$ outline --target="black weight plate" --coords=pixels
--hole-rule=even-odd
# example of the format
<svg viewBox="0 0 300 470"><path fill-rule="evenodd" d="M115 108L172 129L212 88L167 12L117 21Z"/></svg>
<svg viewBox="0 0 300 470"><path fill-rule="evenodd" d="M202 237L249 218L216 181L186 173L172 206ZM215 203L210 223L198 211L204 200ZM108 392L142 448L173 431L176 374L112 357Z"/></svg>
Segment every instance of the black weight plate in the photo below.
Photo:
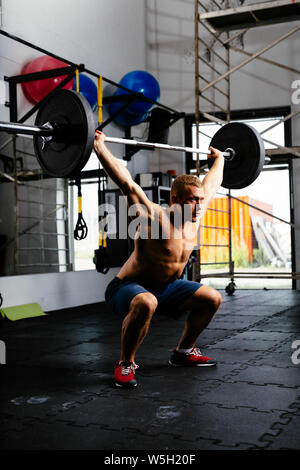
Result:
<svg viewBox="0 0 300 470"><path fill-rule="evenodd" d="M42 137L34 136L34 145L35 153L40 165L45 172L50 175L59 178L77 176L86 164L91 154L93 148L94 136L96 127L93 112L87 100L80 94L74 91L61 89L51 94L39 110L34 124L40 126L48 122L55 126L57 124L60 130L58 135L49 142L42 149Z"/></svg>
<svg viewBox="0 0 300 470"><path fill-rule="evenodd" d="M244 123L234 122L225 125L220 128L212 138L210 145L218 150L225 151L227 147L235 149L235 157L230 161L225 161L222 186L228 189L240 189L249 186L259 175L263 167L265 160L265 151L263 142L261 136L253 127ZM208 163L209 169L213 165L213 160L209 158Z"/></svg>

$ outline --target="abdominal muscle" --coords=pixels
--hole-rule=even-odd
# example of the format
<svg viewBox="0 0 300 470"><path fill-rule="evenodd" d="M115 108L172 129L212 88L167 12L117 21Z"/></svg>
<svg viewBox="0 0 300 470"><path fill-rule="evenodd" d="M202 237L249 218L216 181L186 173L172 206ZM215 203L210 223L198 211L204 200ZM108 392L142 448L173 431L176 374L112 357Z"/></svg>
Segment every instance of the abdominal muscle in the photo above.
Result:
<svg viewBox="0 0 300 470"><path fill-rule="evenodd" d="M192 237L175 239L172 235L169 239L160 239L156 240L146 239L136 239L134 250L117 275L121 279L127 278L139 283L146 287L158 288L165 284L172 282L180 277L185 267L191 253L195 245L191 241Z"/></svg>

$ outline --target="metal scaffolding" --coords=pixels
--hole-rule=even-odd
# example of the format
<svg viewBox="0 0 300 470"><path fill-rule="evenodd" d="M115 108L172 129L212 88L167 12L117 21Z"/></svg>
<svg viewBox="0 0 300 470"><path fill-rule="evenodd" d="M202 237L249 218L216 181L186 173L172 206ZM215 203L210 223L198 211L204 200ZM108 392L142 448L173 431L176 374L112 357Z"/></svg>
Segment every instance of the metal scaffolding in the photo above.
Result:
<svg viewBox="0 0 300 470"><path fill-rule="evenodd" d="M32 165L30 160L33 156L32 139L26 138L26 143L24 138L13 136L12 139L7 140L6 144L12 146L13 173L8 174L1 172L4 177L12 183L11 188L13 193L14 209L14 223L13 236L7 239L1 250L10 250L12 255L12 263L8 263L9 274L21 274L51 272L56 272L70 270L69 235L67 218L68 196L68 188L67 181L55 179L45 178L40 168L33 170L31 166L36 166L36 162ZM25 168L29 162L30 170Z"/></svg>
<svg viewBox="0 0 300 470"><path fill-rule="evenodd" d="M256 4L246 5L240 0L240 6L236 6L236 2L215 0L194 0L194 40L195 62L195 109L196 143L199 147L200 121L210 121L214 123L224 124L230 120L231 105L230 94L230 81L231 75L256 59L279 68L284 69L299 75L300 71L276 61L262 57L264 53L300 30L300 25L298 24L271 42L254 52L248 52L245 48L245 35L250 28L293 21L300 21L300 0L289 1L291 0L270 1ZM272 158L272 156L287 154L293 157L300 157L300 147L283 147L265 138L264 134L272 128L298 115L300 110L291 113L268 128L261 133L263 139L266 143L274 145L275 149L266 150L266 155ZM231 222L231 204L232 196L229 189L228 194L228 226L230 234L228 248L229 272L221 277L231 277L231 284L234 285L234 261L232 257ZM246 57L242 61L231 67L231 50ZM196 172L199 176L206 166L206 162L201 162L198 154L196 162ZM198 262L196 278L201 280L201 257L199 249ZM299 273L291 273L290 278L295 279ZM217 273L205 277L218 277ZM296 228L292 222L292 229ZM221 120L217 115L223 117Z"/></svg>

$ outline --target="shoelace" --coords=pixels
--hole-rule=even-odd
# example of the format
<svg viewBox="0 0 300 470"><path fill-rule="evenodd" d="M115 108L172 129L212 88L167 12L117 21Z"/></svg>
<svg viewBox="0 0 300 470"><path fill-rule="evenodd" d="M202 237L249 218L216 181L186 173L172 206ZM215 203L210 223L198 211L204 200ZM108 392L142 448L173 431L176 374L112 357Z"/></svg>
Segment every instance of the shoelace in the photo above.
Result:
<svg viewBox="0 0 300 470"><path fill-rule="evenodd" d="M130 374L131 370L132 371L134 372L139 366L134 362L129 366L126 367L122 365L121 364L122 368L122 372L121 370L122 375L126 375Z"/></svg>
<svg viewBox="0 0 300 470"><path fill-rule="evenodd" d="M197 357L202 356L203 356L203 355L200 350L199 348L193 348L193 349L190 354L192 355L199 356Z"/></svg>

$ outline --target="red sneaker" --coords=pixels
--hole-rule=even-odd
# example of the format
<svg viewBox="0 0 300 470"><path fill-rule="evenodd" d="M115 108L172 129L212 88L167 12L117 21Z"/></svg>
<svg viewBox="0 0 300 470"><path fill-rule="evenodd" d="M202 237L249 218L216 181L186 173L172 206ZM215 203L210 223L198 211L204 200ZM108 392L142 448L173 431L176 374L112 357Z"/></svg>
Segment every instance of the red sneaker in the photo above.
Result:
<svg viewBox="0 0 300 470"><path fill-rule="evenodd" d="M127 362L127 363L119 361L115 366L114 369L114 378L115 384L117 387L128 388L134 387L138 384L137 383L135 379L135 371L138 367L139 366L134 363L136 362Z"/></svg>
<svg viewBox="0 0 300 470"><path fill-rule="evenodd" d="M175 348L169 360L169 364L176 366L214 366L218 363L211 358L204 356L198 348L193 348L190 353L184 353L178 352Z"/></svg>

